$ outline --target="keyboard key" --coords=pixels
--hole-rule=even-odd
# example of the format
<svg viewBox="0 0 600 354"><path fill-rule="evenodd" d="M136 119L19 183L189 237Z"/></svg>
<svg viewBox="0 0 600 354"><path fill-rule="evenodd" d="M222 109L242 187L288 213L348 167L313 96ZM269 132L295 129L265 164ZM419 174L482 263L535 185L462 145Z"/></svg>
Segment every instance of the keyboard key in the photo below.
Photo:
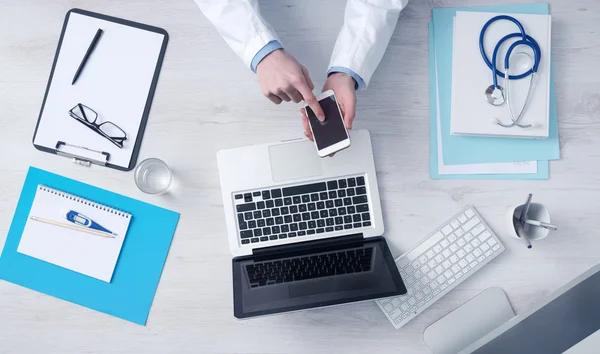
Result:
<svg viewBox="0 0 600 354"><path fill-rule="evenodd" d="M252 232L254 232L254 236L257 237L262 236L262 229L256 229Z"/></svg>
<svg viewBox="0 0 600 354"><path fill-rule="evenodd" d="M338 190L338 197L340 198L344 198L346 197L346 193L345 189L341 190Z"/></svg>
<svg viewBox="0 0 600 354"><path fill-rule="evenodd" d="M274 226L271 228L272 234L279 234L281 231L279 226Z"/></svg>
<svg viewBox="0 0 600 354"><path fill-rule="evenodd" d="M451 221L450 224L451 225L453 229L457 229L460 225L459 221L456 219L455 219Z"/></svg>
<svg viewBox="0 0 600 354"><path fill-rule="evenodd" d="M250 242L250 240L248 239L242 239L241 242L243 244L249 244Z"/></svg>
<svg viewBox="0 0 600 354"><path fill-rule="evenodd" d="M339 188L347 188L347 183L346 179L342 179L338 181L338 184Z"/></svg>
<svg viewBox="0 0 600 354"><path fill-rule="evenodd" d="M485 232L481 233L478 237L481 242L482 242L486 241L490 236L491 238L491 234L490 232L486 230Z"/></svg>
<svg viewBox="0 0 600 354"><path fill-rule="evenodd" d="M314 229L315 227L316 229L316 222L313 220L312 220L308 222L308 228Z"/></svg>
<svg viewBox="0 0 600 354"><path fill-rule="evenodd" d="M338 189L338 185L337 181L328 181L327 183L327 187L329 190Z"/></svg>
<svg viewBox="0 0 600 354"><path fill-rule="evenodd" d="M332 226L336 223L334 223L334 219L333 218L329 218L327 219L326 220L326 225L328 226Z"/></svg>
<svg viewBox="0 0 600 354"><path fill-rule="evenodd" d="M271 235L270 237L269 235L269 240L277 240L278 238L278 236L276 235Z"/></svg>
<svg viewBox="0 0 600 354"><path fill-rule="evenodd" d="M361 176L362 177L357 177L356 180L358 186L364 186L365 184L365 178Z"/></svg>
<svg viewBox="0 0 600 354"><path fill-rule="evenodd" d="M282 193L281 189L273 189L272 191L271 189L271 194L272 198L280 198L282 197Z"/></svg>
<svg viewBox="0 0 600 354"><path fill-rule="evenodd" d="M266 207L268 208L272 208L274 207L274 203L273 200L267 200L266 203Z"/></svg>
<svg viewBox="0 0 600 354"><path fill-rule="evenodd" d="M355 187L356 185L356 179L354 178L348 178L347 183L348 181L348 186L351 187Z"/></svg>
<svg viewBox="0 0 600 354"><path fill-rule="evenodd" d="M335 224L338 225L343 224L344 222L342 217L336 217L335 220Z"/></svg>
<svg viewBox="0 0 600 354"><path fill-rule="evenodd" d="M275 205L276 207L280 207L283 206L283 201L280 197L279 199L275 199Z"/></svg>
<svg viewBox="0 0 600 354"><path fill-rule="evenodd" d="M301 222L297 225L299 225L299 229L302 230L306 230L308 226L306 222Z"/></svg>
<svg viewBox="0 0 600 354"><path fill-rule="evenodd" d="M300 210L298 211L302 213L307 211L307 206L304 204L300 204L298 208Z"/></svg>
<svg viewBox="0 0 600 354"><path fill-rule="evenodd" d="M241 212L252 211L256 210L256 203L248 203L246 204L241 204L236 206L236 208L238 213Z"/></svg>
<svg viewBox="0 0 600 354"><path fill-rule="evenodd" d="M371 222L369 221L365 222L363 222L363 226L365 227L369 227L371 226Z"/></svg>
<svg viewBox="0 0 600 354"><path fill-rule="evenodd" d="M256 221L252 220L248 222L248 226L251 230L252 229L256 228Z"/></svg>
<svg viewBox="0 0 600 354"><path fill-rule="evenodd" d="M270 227L266 227L262 229L263 236L264 235L269 235L271 234L271 230Z"/></svg>
<svg viewBox="0 0 600 354"><path fill-rule="evenodd" d="M362 213L362 212L366 212L369 211L368 205L367 204L364 204L356 206L356 211Z"/></svg>
<svg viewBox="0 0 600 354"><path fill-rule="evenodd" d="M269 237L265 236L261 237L260 238L261 243L263 241L268 241L269 239Z"/></svg>
<svg viewBox="0 0 600 354"><path fill-rule="evenodd" d="M281 232L285 232L285 233L289 232L289 225L285 224L283 225L281 225Z"/></svg>
<svg viewBox="0 0 600 354"><path fill-rule="evenodd" d="M352 203L352 199L350 198L344 198L343 201L344 205L347 206L351 205Z"/></svg>
<svg viewBox="0 0 600 354"><path fill-rule="evenodd" d="M320 213L320 218L323 218L324 219L328 217L329 215L327 210L321 210Z"/></svg>
<svg viewBox="0 0 600 354"><path fill-rule="evenodd" d="M440 263L444 261L444 257L440 254L437 254L435 257L435 261L438 263ZM435 245L433 249L439 248L440 252L442 250L440 246L439 245ZM438 250L437 252L439 252Z"/></svg>
<svg viewBox="0 0 600 354"><path fill-rule="evenodd" d="M289 234L288 232L288 237L291 238L295 237L297 236L296 232L290 232Z"/></svg>
<svg viewBox="0 0 600 354"><path fill-rule="evenodd" d="M333 232L334 230L334 228L332 227L326 227L325 230L327 232Z"/></svg>
<svg viewBox="0 0 600 354"><path fill-rule="evenodd" d="M336 207L340 207L343 206L343 202L342 199L336 199L335 201L335 205Z"/></svg>
<svg viewBox="0 0 600 354"><path fill-rule="evenodd" d="M474 216L474 212L470 209L469 209L465 211L465 216L466 214L467 218L470 218Z"/></svg>
<svg viewBox="0 0 600 354"><path fill-rule="evenodd" d="M448 224L449 225L444 226L441 231L442 231L442 233L446 236L448 236L453 230L452 226Z"/></svg>
<svg viewBox="0 0 600 354"><path fill-rule="evenodd" d="M263 200L271 199L271 196L270 191L267 190L262 192L262 196Z"/></svg>
<svg viewBox="0 0 600 354"><path fill-rule="evenodd" d="M496 244L496 245L492 247L492 249L494 252L498 250L500 247L500 245Z"/></svg>
<svg viewBox="0 0 600 354"><path fill-rule="evenodd" d="M272 209L271 212L272 216L279 216L280 214L280 209L276 208Z"/></svg>
<svg viewBox="0 0 600 354"><path fill-rule="evenodd" d="M314 234L317 232L313 229L309 229L308 231L307 229L307 234L310 235Z"/></svg>
<svg viewBox="0 0 600 354"><path fill-rule="evenodd" d="M354 204L358 204L367 203L368 201L367 196L365 195L360 195L358 196L352 197L352 201Z"/></svg>
<svg viewBox="0 0 600 354"><path fill-rule="evenodd" d="M266 225L269 226L273 226L275 222L274 219L275 218L269 218L265 219L266 221Z"/></svg>
<svg viewBox="0 0 600 354"><path fill-rule="evenodd" d="M329 210L329 215L330 217L334 217L338 215L337 213L337 209L333 209Z"/></svg>
<svg viewBox="0 0 600 354"><path fill-rule="evenodd" d="M298 235L299 237L302 236L306 236L306 231L298 231Z"/></svg>
<svg viewBox="0 0 600 354"><path fill-rule="evenodd" d="M443 248L447 248L449 245L449 244L448 240L445 239L441 241L440 244Z"/></svg>
<svg viewBox="0 0 600 354"><path fill-rule="evenodd" d="M242 199L243 197L243 195L241 194L236 194L234 198L237 199L235 200Z"/></svg>
<svg viewBox="0 0 600 354"><path fill-rule="evenodd" d="M259 240L258 238L252 238L251 241L252 243L256 243L260 241Z"/></svg>
<svg viewBox="0 0 600 354"><path fill-rule="evenodd" d="M336 232L337 231L343 230L343 226L341 225L336 225L335 228Z"/></svg>
<svg viewBox="0 0 600 354"><path fill-rule="evenodd" d="M323 233L325 231L324 228L317 228L316 231L318 233Z"/></svg>
<svg viewBox="0 0 600 354"><path fill-rule="evenodd" d="M296 204L300 204L301 202L301 197L299 196L294 196L292 199L293 203Z"/></svg>
<svg viewBox="0 0 600 354"><path fill-rule="evenodd" d="M264 209L265 207L265 203L264 201L260 201L256 203L258 209L261 210L259 209Z"/></svg>
<svg viewBox="0 0 600 354"><path fill-rule="evenodd" d="M345 224L344 227L344 229L351 229L353 227L352 224Z"/></svg>
<svg viewBox="0 0 600 354"><path fill-rule="evenodd" d="M307 206L308 210L311 211L315 211L316 209L316 204L314 203L308 203Z"/></svg>
<svg viewBox="0 0 600 354"><path fill-rule="evenodd" d="M248 224L244 222L245 223L240 223L239 226L240 230L244 230L248 229Z"/></svg>
<svg viewBox="0 0 600 354"><path fill-rule="evenodd" d="M478 217L475 217L473 218L463 225L462 229L465 233L466 232L470 230L475 226L480 223L480 221Z"/></svg>
<svg viewBox="0 0 600 354"><path fill-rule="evenodd" d="M305 203L309 203L310 201L310 196L308 195L304 195L300 198L302 198L302 202Z"/></svg>
<svg viewBox="0 0 600 354"><path fill-rule="evenodd" d="M359 221L358 223L353 223L353 227L355 228L359 228L363 226L362 225Z"/></svg>
<svg viewBox="0 0 600 354"><path fill-rule="evenodd" d="M365 221L369 221L370 219L370 214L368 213L363 213L362 216L362 220Z"/></svg>
<svg viewBox="0 0 600 354"><path fill-rule="evenodd" d="M344 215L344 223L349 224L353 222L352 217L350 215L346 215L345 217Z"/></svg>
<svg viewBox="0 0 600 354"><path fill-rule="evenodd" d="M348 188L346 191L346 195L350 197L351 197L356 195L355 190L354 188Z"/></svg>
<svg viewBox="0 0 600 354"><path fill-rule="evenodd" d="M247 204L248 203L253 201L252 196L252 194L250 193L245 193L244 196L244 200Z"/></svg>
<svg viewBox="0 0 600 354"><path fill-rule="evenodd" d="M364 187L357 187L355 190L357 195L362 195L366 194L366 188Z"/></svg>
<svg viewBox="0 0 600 354"><path fill-rule="evenodd" d="M247 238L251 238L253 236L253 232L249 230L245 230L240 232L240 236L242 239Z"/></svg>
<svg viewBox="0 0 600 354"><path fill-rule="evenodd" d="M337 211L338 215L342 216L345 215L346 215L346 208L342 207L340 208L338 208Z"/></svg>
<svg viewBox="0 0 600 354"><path fill-rule="evenodd" d="M464 215L466 214L462 214L458 216L458 219L460 223L464 223L469 219Z"/></svg>
<svg viewBox="0 0 600 354"><path fill-rule="evenodd" d="M303 213L302 216L302 221L306 221L310 220L310 215L307 211L306 213Z"/></svg>

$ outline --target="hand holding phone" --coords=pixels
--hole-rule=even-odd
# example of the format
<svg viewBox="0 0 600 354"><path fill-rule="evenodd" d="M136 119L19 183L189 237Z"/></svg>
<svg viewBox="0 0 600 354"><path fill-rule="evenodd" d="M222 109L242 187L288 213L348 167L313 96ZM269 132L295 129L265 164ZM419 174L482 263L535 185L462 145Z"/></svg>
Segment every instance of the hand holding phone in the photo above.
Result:
<svg viewBox="0 0 600 354"><path fill-rule="evenodd" d="M350 140L335 94L332 89L322 93L318 98L319 103L325 114L325 120L322 122L318 120L313 111L309 106L304 106L308 120L308 124L313 135L316 148L320 157L325 157L350 146Z"/></svg>

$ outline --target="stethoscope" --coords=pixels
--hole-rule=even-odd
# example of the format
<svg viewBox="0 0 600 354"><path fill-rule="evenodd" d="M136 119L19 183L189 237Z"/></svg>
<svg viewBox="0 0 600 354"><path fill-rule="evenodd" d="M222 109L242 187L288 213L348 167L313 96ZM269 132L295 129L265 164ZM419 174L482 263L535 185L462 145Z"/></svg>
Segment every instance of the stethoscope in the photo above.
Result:
<svg viewBox="0 0 600 354"><path fill-rule="evenodd" d="M511 122L507 124L495 118L495 123L506 128L517 126L523 128L531 128L532 124L519 124L522 118L528 104L534 81L534 77L538 70L541 58L540 48L536 41L530 36L526 34L522 25L518 20L513 17L505 15L500 15L492 18L484 25L480 33L479 44L481 54L484 61L491 70L493 75L493 84L485 90L485 97L489 104L496 106L500 106L506 101ZM498 20L508 20L516 24L521 33L512 33L505 36L499 40L494 49L491 63L488 58L484 48L484 39L485 33L490 24ZM530 76L528 92L523 107L517 117L514 116L510 101L509 80L517 80ZM524 45L530 47L534 54L534 59L527 52L521 52L515 53L515 56L520 55L526 55L533 64L530 69L525 72L518 75L509 75L511 55L514 49L520 45ZM508 49L504 59L504 73L500 72L496 67L497 52L504 41L514 37L521 37L521 39L512 43ZM497 76L505 77L506 91L502 86L498 85Z"/></svg>

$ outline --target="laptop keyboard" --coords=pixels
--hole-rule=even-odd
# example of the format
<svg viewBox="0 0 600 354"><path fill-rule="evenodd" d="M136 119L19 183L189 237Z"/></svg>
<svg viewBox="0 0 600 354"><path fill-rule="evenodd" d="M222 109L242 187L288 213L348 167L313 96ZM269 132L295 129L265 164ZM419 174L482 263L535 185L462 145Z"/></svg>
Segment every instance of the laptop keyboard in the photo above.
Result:
<svg viewBox="0 0 600 354"><path fill-rule="evenodd" d="M246 270L251 288L266 286L276 284L343 274L357 273L371 271L373 248L361 248L352 250L315 255L265 262L251 264L246 266Z"/></svg>
<svg viewBox="0 0 600 354"><path fill-rule="evenodd" d="M297 185L281 188L257 190L234 194L234 204L236 208L239 233L242 245L332 232L359 228L371 227L371 215L369 207L369 199L364 176L357 176L348 178L327 180L322 182Z"/></svg>

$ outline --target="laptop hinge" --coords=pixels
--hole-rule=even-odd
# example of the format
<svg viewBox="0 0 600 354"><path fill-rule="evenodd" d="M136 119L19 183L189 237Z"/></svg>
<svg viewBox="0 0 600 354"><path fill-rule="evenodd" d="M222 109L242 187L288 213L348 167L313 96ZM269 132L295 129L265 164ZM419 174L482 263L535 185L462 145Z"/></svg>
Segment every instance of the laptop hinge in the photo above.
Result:
<svg viewBox="0 0 600 354"><path fill-rule="evenodd" d="M342 243L360 240L364 238L362 233L358 233L356 234L346 235L337 237L333 237L321 239L274 246L266 247L253 250L253 255L260 256L270 255L276 253L283 253L309 249L317 249Z"/></svg>

